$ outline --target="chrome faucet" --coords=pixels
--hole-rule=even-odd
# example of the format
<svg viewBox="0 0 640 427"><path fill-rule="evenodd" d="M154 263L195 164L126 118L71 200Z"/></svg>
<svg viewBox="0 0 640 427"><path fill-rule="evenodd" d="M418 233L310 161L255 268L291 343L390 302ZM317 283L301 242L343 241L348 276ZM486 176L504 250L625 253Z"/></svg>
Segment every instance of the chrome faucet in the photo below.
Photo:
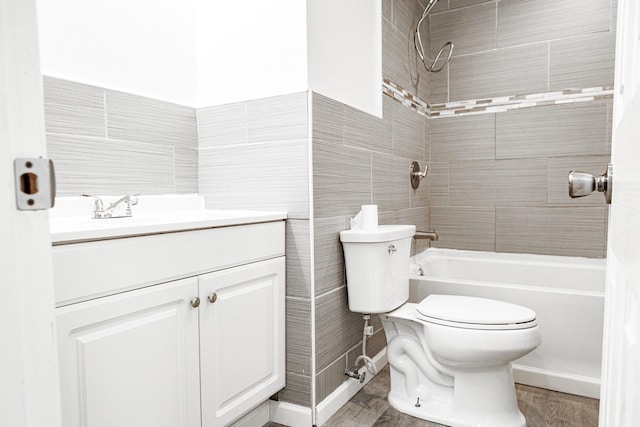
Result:
<svg viewBox="0 0 640 427"><path fill-rule="evenodd" d="M433 241L438 241L438 236L436 232L430 231L416 231L414 237L414 239L418 240L419 239L425 239Z"/></svg>
<svg viewBox="0 0 640 427"><path fill-rule="evenodd" d="M97 196L86 194L82 194L83 197L95 197L93 217L95 219L119 218L124 217L131 217L132 213L131 206L138 204L138 195L126 195L105 207L102 199ZM119 213L113 214L120 205L124 205L126 207Z"/></svg>

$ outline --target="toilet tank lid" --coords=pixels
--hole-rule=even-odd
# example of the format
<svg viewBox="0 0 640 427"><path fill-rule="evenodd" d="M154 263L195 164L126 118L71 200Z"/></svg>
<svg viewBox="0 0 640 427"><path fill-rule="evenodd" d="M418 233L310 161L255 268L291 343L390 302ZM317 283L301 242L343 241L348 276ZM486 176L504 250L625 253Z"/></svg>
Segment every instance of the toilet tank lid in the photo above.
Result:
<svg viewBox="0 0 640 427"><path fill-rule="evenodd" d="M441 295L433 294L424 299L416 308L418 314L427 317L451 322L482 325L511 325L533 322L536 318L536 313L529 308L506 302L489 299L456 295Z"/></svg>
<svg viewBox="0 0 640 427"><path fill-rule="evenodd" d="M370 230L356 229L341 231L340 234L340 240L343 242L380 242L391 241L414 236L416 228L415 225L380 225L376 230Z"/></svg>

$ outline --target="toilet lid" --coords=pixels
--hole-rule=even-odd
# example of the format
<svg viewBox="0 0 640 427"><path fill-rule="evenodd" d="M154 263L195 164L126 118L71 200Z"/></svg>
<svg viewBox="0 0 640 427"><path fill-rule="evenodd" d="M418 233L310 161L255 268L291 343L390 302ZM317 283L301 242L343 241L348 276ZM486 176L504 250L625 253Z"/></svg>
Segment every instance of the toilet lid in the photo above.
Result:
<svg viewBox="0 0 640 427"><path fill-rule="evenodd" d="M535 312L529 308L501 301L472 297L452 295L430 295L421 302L416 308L416 317L421 320L448 326L476 329L518 329L531 328L537 324Z"/></svg>

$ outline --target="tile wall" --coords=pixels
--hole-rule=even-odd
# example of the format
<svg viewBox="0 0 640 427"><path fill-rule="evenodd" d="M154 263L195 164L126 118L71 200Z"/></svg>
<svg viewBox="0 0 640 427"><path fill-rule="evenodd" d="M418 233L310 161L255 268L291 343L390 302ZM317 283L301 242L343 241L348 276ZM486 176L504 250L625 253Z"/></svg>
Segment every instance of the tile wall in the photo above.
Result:
<svg viewBox="0 0 640 427"><path fill-rule="evenodd" d="M135 194L168 194L197 192L197 153L198 145L195 109L170 103L55 78L44 77L44 93L45 115L48 156L55 161L58 196L76 196L82 193L106 195Z"/></svg>
<svg viewBox="0 0 640 427"><path fill-rule="evenodd" d="M429 155L429 120L387 97L383 98L383 119L374 117L315 93L312 102L313 200L314 234L314 262L316 330L316 401L320 402L345 380L344 370L352 364L361 351L363 321L361 315L349 312L342 250L338 232L349 228L349 218L355 215L363 204L378 204L380 224L415 224L421 231L429 228L428 185L422 185L414 191L409 184L409 169L412 159L425 166ZM368 345L368 353L372 357L387 344L378 319L374 315L375 334ZM420 241L418 250L423 250L425 243Z"/></svg>
<svg viewBox="0 0 640 427"><path fill-rule="evenodd" d="M455 49L449 67L441 73L430 74L427 95L428 102L435 103L597 86L613 83L616 0L473 0L440 0L440 9L432 11L429 17L429 44L432 55L448 40L454 41ZM425 96L421 91L418 96Z"/></svg>
<svg viewBox="0 0 640 427"><path fill-rule="evenodd" d="M430 77L422 65L413 45L415 27L424 7L425 0L382 0L382 74L398 85L426 101L429 91ZM430 26L427 18L421 26L421 34L427 58L431 57L428 44L430 36L429 31ZM447 0L441 0L433 7L431 14L448 8Z"/></svg>
<svg viewBox="0 0 640 427"><path fill-rule="evenodd" d="M571 200L567 193L567 174L572 168L600 175L609 163L612 107L611 95L583 98L580 89L612 86L615 44L615 1L597 0L552 2L546 0L450 1L440 0L446 4L430 15L429 38L431 53L446 40L453 40L457 48L446 73L431 74L426 101L435 111L459 101L553 92L567 94L562 100L539 102L537 107L482 114L430 119L431 171L430 226L439 233L440 239L434 246L462 249L583 256L600 258L606 255L607 208L601 194ZM535 105L535 99L519 98L522 105Z"/></svg>

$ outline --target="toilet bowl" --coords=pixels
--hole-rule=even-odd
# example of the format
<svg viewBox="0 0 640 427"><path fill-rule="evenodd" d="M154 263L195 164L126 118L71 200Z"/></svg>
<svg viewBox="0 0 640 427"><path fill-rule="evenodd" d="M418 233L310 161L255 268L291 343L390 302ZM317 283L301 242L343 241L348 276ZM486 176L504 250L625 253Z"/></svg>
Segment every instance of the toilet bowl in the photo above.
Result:
<svg viewBox="0 0 640 427"><path fill-rule="evenodd" d="M518 408L511 366L511 362L535 349L541 341L535 313L526 307L488 299L447 295L430 295L418 303L408 303L410 241L415 232L415 226L381 226L379 232L373 231L348 230L340 233L345 255L349 304L351 311L362 313L379 313L387 340L387 356L391 369L389 403L397 410L422 419L457 427L525 427L527 422Z"/></svg>
<svg viewBox="0 0 640 427"><path fill-rule="evenodd" d="M424 419L452 426L493 426L498 427L525 426L526 422L518 407L510 362L534 350L540 343L540 333L534 318L522 323L511 321L501 324L495 322L506 320L505 313L518 307L525 313L532 312L526 308L491 300L458 296L430 295L419 304L407 303L392 312L380 315L387 339L387 354L391 370L391 390L388 398L391 405L402 412ZM456 321L449 319L436 318L434 322L423 314L425 306L437 307L441 312L449 304L455 304L460 299L460 306L475 304L477 317ZM482 312L483 307L492 311Z"/></svg>

